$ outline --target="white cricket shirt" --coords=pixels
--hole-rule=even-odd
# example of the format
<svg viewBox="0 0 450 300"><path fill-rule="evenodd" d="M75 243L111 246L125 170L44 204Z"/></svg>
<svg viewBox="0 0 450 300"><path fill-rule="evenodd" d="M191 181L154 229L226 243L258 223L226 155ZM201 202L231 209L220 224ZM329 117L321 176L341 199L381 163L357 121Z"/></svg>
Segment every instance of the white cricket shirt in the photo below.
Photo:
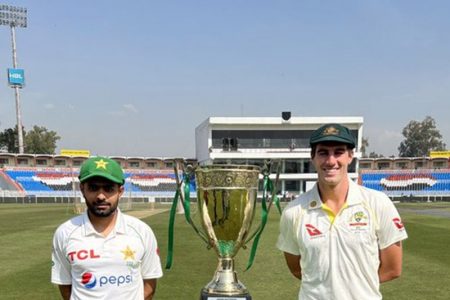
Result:
<svg viewBox="0 0 450 300"><path fill-rule="evenodd" d="M399 241L406 239L407 235L397 211L391 200L383 193L362 187L351 181L350 182L346 205L332 222L322 207L322 203L318 191L317 183L312 189L293 201L284 209L280 223L280 234L278 239L277 246L281 251L301 256L300 260L302 275L301 287L299 295L300 300L373 300L382 298L379 288L379 249L383 249Z"/></svg>
<svg viewBox="0 0 450 300"><path fill-rule="evenodd" d="M51 282L60 285L72 285L72 292L71 299L75 300L82 299L143 299L143 279L161 278L162 271L156 239L149 226L136 218L123 214L118 210L115 227L109 235L105 237L95 231L86 213L82 215L75 217L59 226L54 235L53 241L52 262Z"/></svg>

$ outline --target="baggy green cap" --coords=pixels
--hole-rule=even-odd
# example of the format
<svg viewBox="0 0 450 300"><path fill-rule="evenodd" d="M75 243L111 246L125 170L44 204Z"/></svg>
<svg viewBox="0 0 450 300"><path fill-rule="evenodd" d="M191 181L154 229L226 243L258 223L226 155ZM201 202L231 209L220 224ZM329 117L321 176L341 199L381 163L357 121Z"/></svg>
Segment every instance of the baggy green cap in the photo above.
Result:
<svg viewBox="0 0 450 300"><path fill-rule="evenodd" d="M328 142L332 142L343 143L348 145L352 148L354 148L356 143L354 137L348 128L340 124L334 123L329 123L331 124L326 124L322 126L313 132L310 138L310 145L312 146L319 143Z"/></svg>
<svg viewBox="0 0 450 300"><path fill-rule="evenodd" d="M78 178L79 178L80 182L83 182L91 178L96 176L105 178L113 182L123 185L125 181L123 171L120 165L116 161L109 158L103 157L92 157L87 160L82 164Z"/></svg>

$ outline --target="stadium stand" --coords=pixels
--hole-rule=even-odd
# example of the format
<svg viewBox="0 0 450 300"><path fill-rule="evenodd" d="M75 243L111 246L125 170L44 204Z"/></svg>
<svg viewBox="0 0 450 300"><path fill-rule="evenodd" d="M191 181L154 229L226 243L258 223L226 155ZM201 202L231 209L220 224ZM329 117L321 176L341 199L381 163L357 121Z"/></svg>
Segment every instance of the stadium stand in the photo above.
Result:
<svg viewBox="0 0 450 300"><path fill-rule="evenodd" d="M359 183L364 186L373 189L384 192L390 197L417 196L450 196L450 169L429 170L425 169L418 170L367 170L361 171L359 178Z"/></svg>
<svg viewBox="0 0 450 300"><path fill-rule="evenodd" d="M62 168L52 168L40 169L32 168L10 167L1 172L4 178L3 182L15 182L18 187L25 192L26 195L49 196L70 196L79 191L78 170L74 170ZM144 197L148 196L161 197L169 197L174 195L176 188L176 176L173 171L166 170L140 169L138 170L125 170L125 194L135 197ZM195 185L191 185L191 191L195 191Z"/></svg>

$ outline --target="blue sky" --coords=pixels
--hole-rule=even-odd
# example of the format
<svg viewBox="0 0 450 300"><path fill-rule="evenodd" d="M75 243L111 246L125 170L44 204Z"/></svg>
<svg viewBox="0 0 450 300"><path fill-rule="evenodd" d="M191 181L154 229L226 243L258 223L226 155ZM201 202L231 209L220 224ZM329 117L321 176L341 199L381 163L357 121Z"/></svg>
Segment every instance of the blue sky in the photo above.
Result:
<svg viewBox="0 0 450 300"><path fill-rule="evenodd" d="M61 136L57 149L85 149L99 155L195 157L194 128L210 116L231 116L278 117L282 111L291 111L294 116L363 116L365 121L364 134L369 140L369 150L386 155L395 155L402 139L401 130L412 120L421 121L428 115L434 118L446 144L450 147L450 18L450 1L402 1L370 0L364 1L238 0L84 1L21 1L5 0L0 3L28 7L28 28L16 30L18 64L25 72L27 86L21 91L22 119L26 129L39 125L55 131ZM6 69L12 66L10 31L8 27L0 26L0 96L0 131L16 125L13 89L7 87Z"/></svg>

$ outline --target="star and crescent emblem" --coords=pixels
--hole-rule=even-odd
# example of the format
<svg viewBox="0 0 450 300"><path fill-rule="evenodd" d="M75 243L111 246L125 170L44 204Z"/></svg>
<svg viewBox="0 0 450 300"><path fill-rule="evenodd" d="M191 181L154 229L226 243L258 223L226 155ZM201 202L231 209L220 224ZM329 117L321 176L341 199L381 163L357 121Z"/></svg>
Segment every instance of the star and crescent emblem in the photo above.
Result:
<svg viewBox="0 0 450 300"><path fill-rule="evenodd" d="M135 252L137 251L133 251L127 244L127 247L123 250L120 251L123 253L124 257L123 259L126 260L134 260L135 258Z"/></svg>

